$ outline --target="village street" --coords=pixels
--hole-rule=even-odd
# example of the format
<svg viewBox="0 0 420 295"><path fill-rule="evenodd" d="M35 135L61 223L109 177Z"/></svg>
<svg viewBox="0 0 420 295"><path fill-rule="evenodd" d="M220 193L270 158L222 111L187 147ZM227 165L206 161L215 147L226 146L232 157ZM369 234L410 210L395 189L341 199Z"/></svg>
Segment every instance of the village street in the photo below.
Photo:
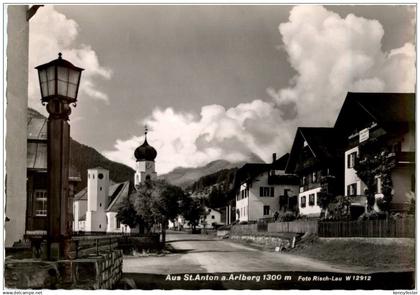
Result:
<svg viewBox="0 0 420 295"><path fill-rule="evenodd" d="M327 263L286 253L271 252L258 250L251 247L230 241L225 239L223 240L213 236L199 235L172 232L167 235L167 243L175 249L175 253L165 255L158 257L154 256L146 257L124 257L123 272L130 273L166 274L187 273L208 273L231 272L258 272L281 271L311 271L334 272L362 272L360 268L355 268L351 269L345 268L335 267Z"/></svg>
<svg viewBox="0 0 420 295"><path fill-rule="evenodd" d="M160 256L125 256L123 264L123 279L117 288L132 289L189 289L193 290L204 289L334 289L387 289L402 288L413 285L413 272L388 272L371 274L367 271L360 268L352 267L336 266L320 261L286 253L263 251L225 239L221 240L213 236L185 234L172 232L167 234L167 244L174 249L173 253Z"/></svg>

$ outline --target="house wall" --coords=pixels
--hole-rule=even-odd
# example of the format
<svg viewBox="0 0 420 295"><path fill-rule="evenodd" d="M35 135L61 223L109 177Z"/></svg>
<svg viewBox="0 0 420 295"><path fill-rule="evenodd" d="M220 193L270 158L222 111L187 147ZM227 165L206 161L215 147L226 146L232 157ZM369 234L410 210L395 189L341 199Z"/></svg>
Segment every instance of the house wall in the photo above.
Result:
<svg viewBox="0 0 420 295"><path fill-rule="evenodd" d="M240 214L236 214L239 221L247 221L249 220L248 211L249 201L249 197L247 197L243 199L236 200L236 210L239 210ZM240 188L239 195L241 195L241 192L247 188L247 184L242 184Z"/></svg>
<svg viewBox="0 0 420 295"><path fill-rule="evenodd" d="M87 200L78 200L73 203L73 215L74 219L73 228L74 231L80 231L82 230L79 225L81 220L79 219L86 213L87 209Z"/></svg>
<svg viewBox="0 0 420 295"><path fill-rule="evenodd" d="M262 218L274 217L275 212L280 211L280 195L283 195L285 189L289 189L289 196L297 195L298 191L298 186L292 185L268 185L268 172L264 172L255 178L253 182L249 185L249 197L241 200L236 200L236 208L240 210L239 221L257 221ZM274 197L260 197L260 187L265 187L274 188ZM270 206L269 214L264 216L264 206ZM239 193L240 195L242 190L246 189L247 184L242 184Z"/></svg>
<svg viewBox="0 0 420 295"><path fill-rule="evenodd" d="M364 191L366 187L365 185L360 179L357 175L355 169L353 168L347 168L348 166L348 155L354 152L358 154L359 150L358 146L353 148L346 151L344 155L344 195L346 196L348 195L347 188L348 185L355 183L357 184L357 190L355 194L360 195L364 194Z"/></svg>
<svg viewBox="0 0 420 295"><path fill-rule="evenodd" d="M321 212L321 208L317 204L318 195L317 193L321 191L321 187L317 187L319 188L316 188L299 193L298 199L298 203L299 213L304 216L314 216L319 217ZM309 195L311 194L315 194L315 196L314 205L312 206L309 205ZM302 208L302 197L306 197L306 206Z"/></svg>
<svg viewBox="0 0 420 295"><path fill-rule="evenodd" d="M207 225L207 227L212 227L210 226L214 223L221 224L223 223L221 219L221 213L213 209L209 209L211 208L207 209L210 210L209 214L207 215L205 220ZM215 218L212 218L213 217Z"/></svg>
<svg viewBox="0 0 420 295"><path fill-rule="evenodd" d="M7 55L6 86L5 141L6 172L5 185L5 214L9 220L5 224L5 247L11 247L13 243L23 239L25 232L25 220L27 195L26 190L27 128L28 84L28 62L29 24L26 18L26 13L28 9L28 5L7 5Z"/></svg>
<svg viewBox="0 0 420 295"><path fill-rule="evenodd" d="M410 199L415 197L414 193L411 189L411 182L412 176L415 172L413 166L405 166L403 167L398 167L394 168L391 174L393 185L394 193L392 201L394 203L410 203Z"/></svg>
<svg viewBox="0 0 420 295"><path fill-rule="evenodd" d="M413 132L409 132L405 134L404 134L401 145L401 151L404 152L411 152L415 151L416 142L415 141L415 133Z"/></svg>

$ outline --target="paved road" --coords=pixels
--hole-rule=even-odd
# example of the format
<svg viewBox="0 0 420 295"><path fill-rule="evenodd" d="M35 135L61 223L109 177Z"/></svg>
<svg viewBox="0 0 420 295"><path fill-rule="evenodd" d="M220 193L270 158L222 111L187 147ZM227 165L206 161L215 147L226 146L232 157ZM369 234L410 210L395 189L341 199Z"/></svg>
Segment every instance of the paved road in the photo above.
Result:
<svg viewBox="0 0 420 295"><path fill-rule="evenodd" d="M180 289L198 290L203 289L231 289L240 290L249 289L253 290L266 289L280 290L285 289L351 289L414 289L414 272L386 273L381 273L369 275L369 281L351 280L347 281L346 276L365 273L362 269L334 266L323 262L286 253L281 253L262 251L227 240L221 240L214 237L178 233L167 235L167 241L177 252L162 256L136 257L128 256L124 258L123 269L123 278L117 288L138 289L150 290L155 289L163 289L167 290ZM185 276L202 276L203 278L187 280ZM315 280L315 277L330 278L330 281L320 280ZM276 279L267 279L267 275L275 275ZM214 276L214 279L207 279L207 276ZM224 280L223 276L229 279Z"/></svg>
<svg viewBox="0 0 420 295"><path fill-rule="evenodd" d="M122 272L129 273L166 274L187 273L244 272L283 271L312 271L335 272L360 272L362 269L346 269L331 265L327 263L290 254L273 252L262 251L240 244L227 240L221 240L215 237L211 237L203 235L196 235L181 233L167 234L167 242L178 252L158 257L154 256L150 257L125 257Z"/></svg>

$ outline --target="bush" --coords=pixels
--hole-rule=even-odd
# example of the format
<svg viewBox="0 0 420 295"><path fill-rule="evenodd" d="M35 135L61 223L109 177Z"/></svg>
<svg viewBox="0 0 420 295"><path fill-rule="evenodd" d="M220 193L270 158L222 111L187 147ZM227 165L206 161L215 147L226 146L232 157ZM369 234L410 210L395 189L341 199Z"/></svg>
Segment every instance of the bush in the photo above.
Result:
<svg viewBox="0 0 420 295"><path fill-rule="evenodd" d="M280 221L283 222L287 222L295 220L296 218L295 214L293 212L287 211L284 215L280 217Z"/></svg>

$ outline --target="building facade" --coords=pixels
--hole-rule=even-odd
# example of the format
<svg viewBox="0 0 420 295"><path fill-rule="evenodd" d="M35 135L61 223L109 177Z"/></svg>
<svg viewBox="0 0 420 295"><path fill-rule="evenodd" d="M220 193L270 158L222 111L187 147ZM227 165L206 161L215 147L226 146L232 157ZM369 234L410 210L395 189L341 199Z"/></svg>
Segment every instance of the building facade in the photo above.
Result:
<svg viewBox="0 0 420 295"><path fill-rule="evenodd" d="M335 132L333 128L299 127L297 130L286 169L286 173L293 173L297 175L300 181L298 198L297 202L299 215L307 217L319 217L322 211L321 207L320 196L321 191L335 195L342 194L342 173L343 169L342 166L339 146L340 138Z"/></svg>
<svg viewBox="0 0 420 295"><path fill-rule="evenodd" d="M279 216L281 212L285 212L291 205L293 198L296 198L298 191L298 178L294 175L290 175L286 174L285 169L289 155L287 154L277 160L273 154L273 163L269 164L250 163L246 164L237 171L235 183L236 195L236 219L240 221L257 221L261 219L273 219L275 215Z"/></svg>
<svg viewBox="0 0 420 295"><path fill-rule="evenodd" d="M391 172L393 195L390 211L406 211L410 202L414 198L415 186L415 95L411 93L353 93L349 92L342 107L334 127L345 138L344 153L344 193L351 198L354 209L358 206L366 209L366 202L365 191L367 186L358 176L354 168L357 160L360 156L361 150L368 145L375 146L377 153L386 152L395 162L395 166ZM382 191L383 177L379 174L375 179L375 200L382 199L384 195ZM374 209L379 211L376 201Z"/></svg>
<svg viewBox="0 0 420 295"><path fill-rule="evenodd" d="M78 232L105 232L109 233L116 232L135 232L137 229L132 229L128 226L120 223L117 217L119 207L124 198L127 198L129 193L129 181L118 183L113 183L109 178L109 171L101 167L88 169L88 186L75 195L73 206L73 214L74 218L73 227L73 231Z"/></svg>

